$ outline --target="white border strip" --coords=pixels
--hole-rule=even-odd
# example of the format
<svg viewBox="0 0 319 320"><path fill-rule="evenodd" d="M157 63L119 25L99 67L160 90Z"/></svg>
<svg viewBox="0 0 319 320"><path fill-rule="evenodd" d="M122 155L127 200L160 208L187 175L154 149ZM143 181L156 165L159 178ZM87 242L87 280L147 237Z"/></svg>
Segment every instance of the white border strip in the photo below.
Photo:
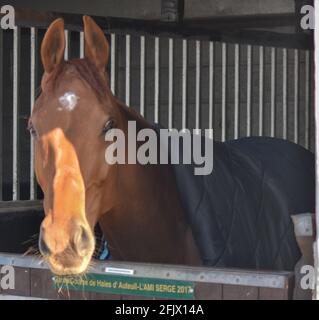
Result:
<svg viewBox="0 0 319 320"><path fill-rule="evenodd" d="M315 95L315 111L316 143L316 149L318 153L319 149L319 132L318 128L319 120L319 90L317 87L319 84L319 47L319 31L319 27L317 27L319 20L319 6L318 1L315 1L315 33L314 31L315 39L315 88L316 86ZM317 230L319 230L319 171L319 159L317 153L316 157L316 220ZM318 275L319 267L318 263L319 251L318 240L319 242L319 234L317 231L316 241L317 245L315 247L316 252L315 253L317 259L315 259L316 265L317 275ZM318 276L316 278L316 299L319 300L319 285Z"/></svg>

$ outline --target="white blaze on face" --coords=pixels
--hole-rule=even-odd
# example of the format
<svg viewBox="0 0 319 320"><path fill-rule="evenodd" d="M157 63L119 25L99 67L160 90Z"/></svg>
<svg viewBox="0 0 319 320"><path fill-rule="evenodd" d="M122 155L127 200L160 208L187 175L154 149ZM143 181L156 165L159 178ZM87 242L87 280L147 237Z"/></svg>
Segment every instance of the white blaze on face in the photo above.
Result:
<svg viewBox="0 0 319 320"><path fill-rule="evenodd" d="M59 98L59 102L62 107L58 108L59 111L62 111L63 109L68 111L72 111L76 108L79 98L74 92L66 92L64 95Z"/></svg>

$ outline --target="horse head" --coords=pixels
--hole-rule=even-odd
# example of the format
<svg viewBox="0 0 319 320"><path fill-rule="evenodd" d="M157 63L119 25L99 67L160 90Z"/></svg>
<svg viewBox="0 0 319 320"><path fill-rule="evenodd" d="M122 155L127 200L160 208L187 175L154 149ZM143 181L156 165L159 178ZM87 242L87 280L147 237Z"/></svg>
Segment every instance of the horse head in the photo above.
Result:
<svg viewBox="0 0 319 320"><path fill-rule="evenodd" d="M55 20L47 30L41 46L41 57L44 68L44 73L41 83L41 93L36 102L28 124L35 144L35 166L36 176L44 194L44 203L45 217L40 230L39 245L40 251L48 262L53 272L57 274L76 274L84 272L87 268L95 249L94 227L102 214L110 209L114 187L111 182L115 170L105 163L105 133L116 126L120 128L123 124L121 113L109 88L105 70L109 56L109 45L102 31L90 17L84 16L85 58L64 61L65 42L64 23L62 19ZM101 193L102 186L104 191L108 188L108 192ZM106 189L104 184L108 181Z"/></svg>

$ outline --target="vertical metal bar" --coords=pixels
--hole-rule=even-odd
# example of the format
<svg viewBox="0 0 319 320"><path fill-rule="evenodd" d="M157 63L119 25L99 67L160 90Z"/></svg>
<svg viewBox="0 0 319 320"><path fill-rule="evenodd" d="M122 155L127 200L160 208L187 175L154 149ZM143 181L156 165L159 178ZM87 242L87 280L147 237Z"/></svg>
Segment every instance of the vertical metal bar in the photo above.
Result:
<svg viewBox="0 0 319 320"><path fill-rule="evenodd" d="M200 108L201 100L201 42L197 40L196 43L196 85L195 83L196 89L196 112L195 127L196 129L200 129L201 124L200 123L201 112Z"/></svg>
<svg viewBox="0 0 319 320"><path fill-rule="evenodd" d="M299 135L298 114L299 116L299 50L295 48L294 53L294 142L297 143L299 142L298 135Z"/></svg>
<svg viewBox="0 0 319 320"><path fill-rule="evenodd" d="M3 35L3 31L0 27L0 201L2 201L3 197L3 145L3 121L4 123L3 114L3 91L4 87L3 78L3 50L4 44Z"/></svg>
<svg viewBox="0 0 319 320"><path fill-rule="evenodd" d="M287 139L287 107L288 109L287 102L287 63L288 65L287 56L287 50L285 47L283 50L282 48L283 60L283 104L283 108L282 113L283 111L283 139Z"/></svg>
<svg viewBox="0 0 319 320"><path fill-rule="evenodd" d="M111 71L110 69L111 74L110 79L111 77L111 90L115 95L116 85L116 36L113 32L111 35Z"/></svg>
<svg viewBox="0 0 319 320"><path fill-rule="evenodd" d="M209 129L213 129L214 113L214 57L214 44L215 43L211 42L209 44ZM213 137L211 136L210 138L212 139Z"/></svg>
<svg viewBox="0 0 319 320"><path fill-rule="evenodd" d="M247 111L246 120L247 118L246 128L247 136L250 136L251 134L251 116L252 96L252 47L253 46L249 45L247 47Z"/></svg>
<svg viewBox="0 0 319 320"><path fill-rule="evenodd" d="M262 136L263 134L263 125L264 105L264 48L265 47L261 46L259 48L259 136Z"/></svg>
<svg viewBox="0 0 319 320"><path fill-rule="evenodd" d="M174 73L173 75L174 69L174 44L173 39L169 38L169 70L168 75L169 73L168 86L169 93L168 100L168 128L171 129L173 128L173 105L174 85Z"/></svg>
<svg viewBox="0 0 319 320"><path fill-rule="evenodd" d="M81 59L84 58L85 54L85 46L84 37L84 33L82 30L80 33L80 57Z"/></svg>
<svg viewBox="0 0 319 320"><path fill-rule="evenodd" d="M221 138L223 142L224 141L226 140L226 117L227 97L227 45L226 43L222 43L222 134Z"/></svg>
<svg viewBox="0 0 319 320"><path fill-rule="evenodd" d="M155 55L154 76L155 80L154 89L154 119L155 123L158 123L159 121L159 62L160 64L159 58L160 60L159 53L160 48L159 45L159 38L157 37L155 37Z"/></svg>
<svg viewBox="0 0 319 320"><path fill-rule="evenodd" d="M309 150L310 142L309 136L310 124L310 53L309 51L305 51L305 148Z"/></svg>
<svg viewBox="0 0 319 320"><path fill-rule="evenodd" d="M240 77L239 73L240 61L240 49L239 44L235 44L235 52L234 59L235 59L234 63L235 67L234 82L234 90L235 88L234 95L234 139L238 139L239 135L239 113L240 93Z"/></svg>
<svg viewBox="0 0 319 320"><path fill-rule="evenodd" d="M126 57L125 72L126 76L125 93L125 102L128 107L130 104L130 89L131 73L130 75L131 67L131 37L130 35L126 35Z"/></svg>
<svg viewBox="0 0 319 320"><path fill-rule="evenodd" d="M19 152L19 91L19 86L20 64L20 28L15 26L13 33L13 189L12 200L14 201L19 199L19 168L18 164Z"/></svg>
<svg viewBox="0 0 319 320"><path fill-rule="evenodd" d="M140 112L143 117L145 114L145 36L141 36L140 39Z"/></svg>
<svg viewBox="0 0 319 320"><path fill-rule="evenodd" d="M30 113L32 114L33 107L35 102L35 97L37 78L36 80L37 74L37 58L36 60L37 54L37 31L33 26L30 30L30 49L31 47L30 54L31 59L30 62ZM34 170L34 143L31 137L30 146L30 200L36 199L36 186Z"/></svg>
<svg viewBox="0 0 319 320"><path fill-rule="evenodd" d="M275 117L276 111L276 48L272 47L274 48L271 48L271 105L270 124L270 133L271 137L275 137L276 121Z"/></svg>
<svg viewBox="0 0 319 320"><path fill-rule="evenodd" d="M183 39L182 60L183 60L182 67L182 129L186 129L187 127L187 68L188 56L187 58L188 45L187 40Z"/></svg>
<svg viewBox="0 0 319 320"><path fill-rule="evenodd" d="M67 30L65 30L65 46L64 59L67 61L69 58L70 40L69 42L70 38L69 40L70 37L69 36L69 31Z"/></svg>

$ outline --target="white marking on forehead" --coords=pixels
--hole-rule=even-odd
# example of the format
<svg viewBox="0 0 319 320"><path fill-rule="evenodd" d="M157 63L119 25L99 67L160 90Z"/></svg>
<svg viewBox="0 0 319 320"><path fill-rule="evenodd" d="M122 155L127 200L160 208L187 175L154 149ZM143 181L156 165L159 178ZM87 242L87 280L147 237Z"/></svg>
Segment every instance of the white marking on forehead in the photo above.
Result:
<svg viewBox="0 0 319 320"><path fill-rule="evenodd" d="M73 111L77 105L79 98L74 92L66 92L64 95L59 98L59 102L63 108L58 108L59 112L60 111L64 109L68 111Z"/></svg>

